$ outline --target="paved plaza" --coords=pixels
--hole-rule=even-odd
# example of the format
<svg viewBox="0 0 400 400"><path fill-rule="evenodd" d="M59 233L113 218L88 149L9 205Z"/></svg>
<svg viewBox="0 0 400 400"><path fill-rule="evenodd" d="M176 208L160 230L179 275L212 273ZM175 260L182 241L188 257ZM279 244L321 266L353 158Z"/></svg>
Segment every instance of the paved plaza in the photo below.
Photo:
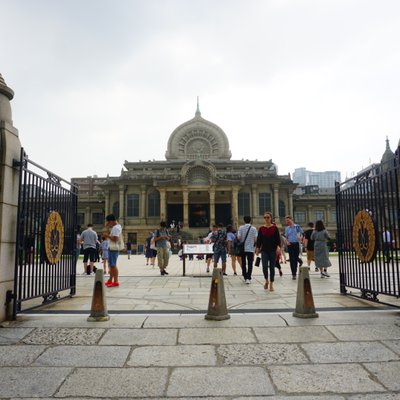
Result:
<svg viewBox="0 0 400 400"><path fill-rule="evenodd" d="M311 268L310 279L318 318L307 319L295 318L292 314L296 305L297 282L291 279L289 264L283 264L283 277L276 276L275 293L263 290L264 281L260 268L255 268L253 282L248 285L228 267L228 276L224 278L225 295L230 319L222 321L206 320L212 274L207 274L204 262L195 260L187 263L186 276L182 276L182 264L176 255L172 257L168 276L161 276L156 268L146 266L144 257L121 255L120 259L121 287L104 289L110 320L105 322L88 322L95 276L77 276L77 295L19 315L16 322L3 322L0 329L0 399L54 398L79 399L99 398L106 399L204 399L385 400L400 399L400 313L397 309L339 294L337 258L332 257L331 278L322 279Z"/></svg>

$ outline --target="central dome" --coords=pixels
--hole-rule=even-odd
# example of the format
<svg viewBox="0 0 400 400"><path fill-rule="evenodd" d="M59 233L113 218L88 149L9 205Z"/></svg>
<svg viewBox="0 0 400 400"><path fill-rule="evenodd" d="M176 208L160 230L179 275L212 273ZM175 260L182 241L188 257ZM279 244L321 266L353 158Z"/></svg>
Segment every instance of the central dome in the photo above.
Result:
<svg viewBox="0 0 400 400"><path fill-rule="evenodd" d="M182 124L175 129L168 140L168 145L166 155L166 160L180 160L207 159L230 160L231 156L228 139L223 130L213 123L202 118L198 107L194 118Z"/></svg>

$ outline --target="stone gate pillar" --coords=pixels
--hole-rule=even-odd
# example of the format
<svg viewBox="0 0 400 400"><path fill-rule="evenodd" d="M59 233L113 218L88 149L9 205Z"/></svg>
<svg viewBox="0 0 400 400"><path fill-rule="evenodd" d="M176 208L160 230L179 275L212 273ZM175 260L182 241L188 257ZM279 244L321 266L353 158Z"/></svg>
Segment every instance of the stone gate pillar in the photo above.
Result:
<svg viewBox="0 0 400 400"><path fill-rule="evenodd" d="M6 301L7 291L13 291L14 287L15 243L16 239L17 216L19 181L18 169L13 168L13 160L20 160L21 144L18 135L18 131L13 125L10 101L14 96L14 92L6 84L0 73L0 322L6 320Z"/></svg>

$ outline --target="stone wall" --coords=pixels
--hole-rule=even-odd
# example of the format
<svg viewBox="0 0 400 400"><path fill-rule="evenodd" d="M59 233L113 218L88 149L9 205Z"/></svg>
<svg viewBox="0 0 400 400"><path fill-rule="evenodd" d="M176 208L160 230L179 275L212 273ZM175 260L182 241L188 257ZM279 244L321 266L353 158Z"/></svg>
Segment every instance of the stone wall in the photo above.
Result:
<svg viewBox="0 0 400 400"><path fill-rule="evenodd" d="M21 144L18 136L18 132L13 125L10 101L13 97L14 93L6 84L0 73L0 322L7 319L6 294L8 290L13 291L14 279L15 250L19 178L17 169L13 168L13 159L20 159Z"/></svg>

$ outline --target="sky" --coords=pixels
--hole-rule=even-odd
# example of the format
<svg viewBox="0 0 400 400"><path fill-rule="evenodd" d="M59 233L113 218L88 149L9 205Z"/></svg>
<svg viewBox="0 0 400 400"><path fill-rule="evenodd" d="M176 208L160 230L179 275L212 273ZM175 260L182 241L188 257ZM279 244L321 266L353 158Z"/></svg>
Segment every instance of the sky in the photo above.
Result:
<svg viewBox="0 0 400 400"><path fill-rule="evenodd" d="M125 161L164 160L169 137L176 127L194 117L198 95L202 117L218 125L227 135L233 160L245 159L262 161L273 160L282 176L302 167L317 172L336 170L341 172L342 181L371 164L380 162L388 139L392 152L398 147L400 134L400 0L390 0L0 0L1 31L0 36L0 73L16 95L11 102L14 126L18 129L22 145L32 160L64 178L94 176L119 176Z"/></svg>

